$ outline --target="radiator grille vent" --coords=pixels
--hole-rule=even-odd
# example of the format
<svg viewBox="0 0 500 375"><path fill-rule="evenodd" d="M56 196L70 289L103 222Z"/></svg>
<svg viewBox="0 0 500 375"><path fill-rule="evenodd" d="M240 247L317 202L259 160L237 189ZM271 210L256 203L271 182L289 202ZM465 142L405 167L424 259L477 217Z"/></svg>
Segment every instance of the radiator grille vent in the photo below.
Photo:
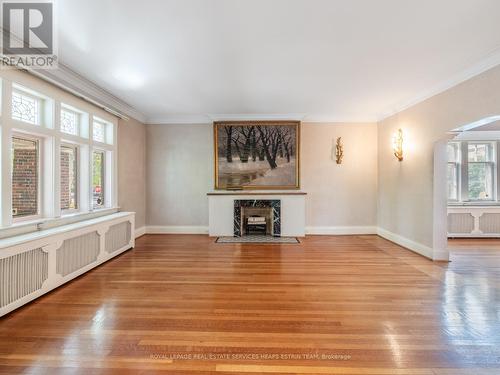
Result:
<svg viewBox="0 0 500 375"><path fill-rule="evenodd" d="M6 258L0 260L0 307L3 307L32 293L40 289L43 283L48 277L48 253L46 253L40 248L29 251Z"/></svg>
<svg viewBox="0 0 500 375"><path fill-rule="evenodd" d="M470 233L474 230L474 217L469 213L452 213L448 215L448 233L461 233L465 234Z"/></svg>
<svg viewBox="0 0 500 375"><path fill-rule="evenodd" d="M61 275L65 276L74 272L96 261L99 253L99 236L97 232L94 232L70 239L64 241L61 247L57 251L57 264L56 272Z"/></svg>
<svg viewBox="0 0 500 375"><path fill-rule="evenodd" d="M130 222L125 222L111 226L106 235L106 251L109 253L116 251L130 243L131 235L131 226Z"/></svg>
<svg viewBox="0 0 500 375"><path fill-rule="evenodd" d="M484 213L479 219L479 228L483 233L492 234L499 234L500 232L500 213Z"/></svg>

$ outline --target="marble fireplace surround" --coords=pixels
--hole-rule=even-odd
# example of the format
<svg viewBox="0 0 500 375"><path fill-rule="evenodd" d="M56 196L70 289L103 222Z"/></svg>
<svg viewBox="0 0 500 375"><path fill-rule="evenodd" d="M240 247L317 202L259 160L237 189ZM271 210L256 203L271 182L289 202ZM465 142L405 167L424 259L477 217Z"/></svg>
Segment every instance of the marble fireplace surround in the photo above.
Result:
<svg viewBox="0 0 500 375"><path fill-rule="evenodd" d="M209 236L213 237L226 236L234 236L239 234L235 231L235 216L239 214L241 219L242 212L236 212L242 208L241 201L245 205L258 201L271 202L275 203L261 203L265 205L274 204L277 210L279 204L279 212L274 213L279 219L279 232L277 226L273 230L273 235L277 236L292 237L305 237L305 213L307 193L295 190L279 191L233 191L215 190L207 193L209 209ZM241 236L241 227L239 231Z"/></svg>
<svg viewBox="0 0 500 375"><path fill-rule="evenodd" d="M240 200L236 199L234 202L234 237L242 237L242 225L245 225L242 221L242 209L251 207L256 208L272 208L272 216L273 224L272 226L273 236L277 237L281 236L281 200L278 199L270 200L255 199L251 200L246 199L244 200Z"/></svg>

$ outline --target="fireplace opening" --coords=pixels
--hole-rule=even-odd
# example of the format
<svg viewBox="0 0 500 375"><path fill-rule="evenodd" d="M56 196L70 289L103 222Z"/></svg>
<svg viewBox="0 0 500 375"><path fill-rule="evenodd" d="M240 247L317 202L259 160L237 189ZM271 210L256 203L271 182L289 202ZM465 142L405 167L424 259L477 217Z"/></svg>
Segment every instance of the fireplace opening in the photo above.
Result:
<svg viewBox="0 0 500 375"><path fill-rule="evenodd" d="M258 232L262 235L268 235L276 237L281 237L281 200L234 200L234 236L239 237Z"/></svg>
<svg viewBox="0 0 500 375"><path fill-rule="evenodd" d="M242 221L241 225L242 231L242 236L249 235L273 235L273 211L271 207L260 208L256 207L243 207L241 217Z"/></svg>

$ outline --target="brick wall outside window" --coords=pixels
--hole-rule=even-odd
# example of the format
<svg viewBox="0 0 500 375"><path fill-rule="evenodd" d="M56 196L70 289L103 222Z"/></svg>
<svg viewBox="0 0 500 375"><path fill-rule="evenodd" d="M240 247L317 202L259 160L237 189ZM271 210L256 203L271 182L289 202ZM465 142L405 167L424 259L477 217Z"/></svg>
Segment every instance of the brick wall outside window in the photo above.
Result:
<svg viewBox="0 0 500 375"><path fill-rule="evenodd" d="M36 141L13 138L12 185L12 197L13 217L20 216L36 215L38 212L38 149Z"/></svg>
<svg viewBox="0 0 500 375"><path fill-rule="evenodd" d="M61 176L61 182L60 180L61 186L61 209L69 209L70 207L70 154L67 152L61 152L60 170Z"/></svg>

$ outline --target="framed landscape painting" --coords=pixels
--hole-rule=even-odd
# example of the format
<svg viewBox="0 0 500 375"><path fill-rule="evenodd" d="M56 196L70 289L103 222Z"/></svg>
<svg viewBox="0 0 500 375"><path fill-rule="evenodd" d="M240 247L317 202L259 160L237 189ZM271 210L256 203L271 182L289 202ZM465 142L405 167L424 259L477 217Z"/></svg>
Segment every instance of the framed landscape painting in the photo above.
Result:
<svg viewBox="0 0 500 375"><path fill-rule="evenodd" d="M300 121L224 121L214 123L215 177L215 189L300 189L299 174L300 146Z"/></svg>

